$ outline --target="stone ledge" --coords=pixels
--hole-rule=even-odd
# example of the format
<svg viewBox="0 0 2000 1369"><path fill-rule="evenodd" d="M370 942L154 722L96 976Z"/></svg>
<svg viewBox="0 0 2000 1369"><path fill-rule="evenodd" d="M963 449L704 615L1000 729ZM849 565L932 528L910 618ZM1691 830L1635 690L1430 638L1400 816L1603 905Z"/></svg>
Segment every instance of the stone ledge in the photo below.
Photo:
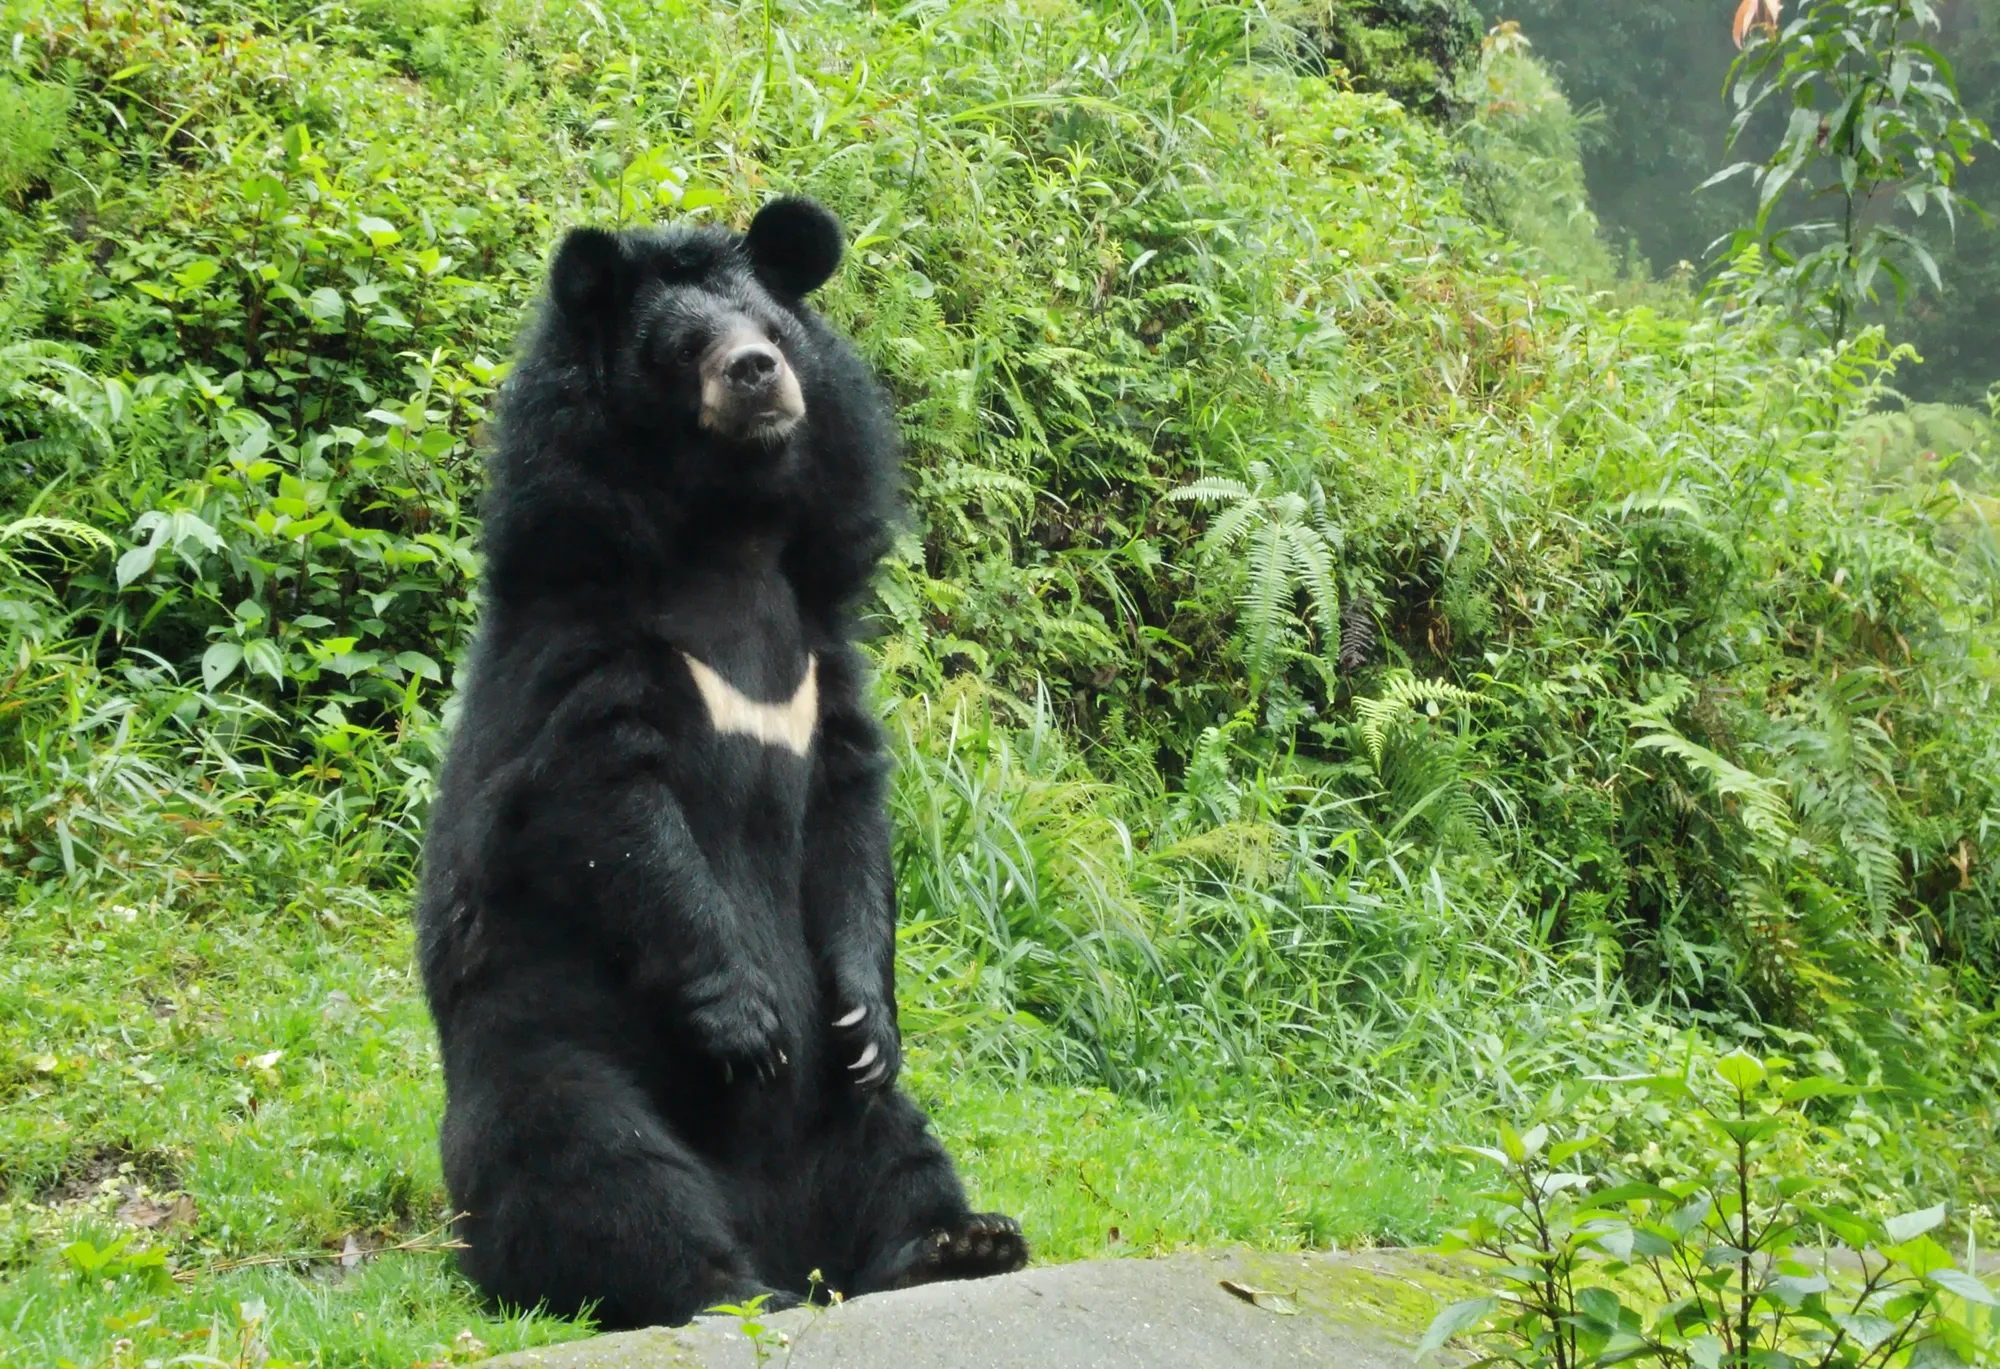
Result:
<svg viewBox="0 0 2000 1369"><path fill-rule="evenodd" d="M1035 1267L1011 1277L941 1284L863 1298L827 1310L796 1309L764 1319L787 1343L769 1340L770 1365L793 1369L1246 1369L1250 1366L1314 1366L1318 1369L1409 1369L1412 1346L1438 1308L1474 1290L1443 1260L1407 1251L1370 1251L1351 1255L1230 1252ZM620 1333L488 1360L488 1369L755 1369L756 1352L735 1319L717 1317L687 1327ZM1224 1287L1224 1280L1255 1292L1254 1301Z"/></svg>

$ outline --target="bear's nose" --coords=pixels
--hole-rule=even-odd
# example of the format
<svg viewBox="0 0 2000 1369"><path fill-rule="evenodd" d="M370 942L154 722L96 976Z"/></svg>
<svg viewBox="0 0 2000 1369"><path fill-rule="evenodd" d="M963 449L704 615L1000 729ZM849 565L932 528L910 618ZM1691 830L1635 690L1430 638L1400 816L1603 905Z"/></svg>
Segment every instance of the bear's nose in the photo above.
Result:
<svg viewBox="0 0 2000 1369"><path fill-rule="evenodd" d="M776 348L768 343L758 342L739 347L726 356L723 368L725 377L732 388L744 391L753 391L765 388L775 381L783 361Z"/></svg>

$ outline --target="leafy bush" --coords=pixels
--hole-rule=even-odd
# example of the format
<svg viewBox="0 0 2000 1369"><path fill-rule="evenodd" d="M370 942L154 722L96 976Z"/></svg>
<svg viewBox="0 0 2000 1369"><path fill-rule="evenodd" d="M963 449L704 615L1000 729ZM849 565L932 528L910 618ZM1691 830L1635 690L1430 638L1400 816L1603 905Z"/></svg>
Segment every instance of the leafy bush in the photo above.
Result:
<svg viewBox="0 0 2000 1369"><path fill-rule="evenodd" d="M1279 12L1299 29L1314 64L1330 63L1358 88L1387 94L1407 107L1435 117L1456 115L1462 107L1458 88L1463 74L1474 62L1478 30L1476 14L1468 0L1295 0Z"/></svg>
<svg viewBox="0 0 2000 1369"><path fill-rule="evenodd" d="M2000 1343L2000 1299L1930 1234L1946 1223L1945 1204L1886 1217L1825 1190L1836 1186L1796 1164L1816 1126L1807 1111L1817 1103L1864 1092L1822 1073L1791 1076L1783 1059L1760 1060L1740 1049L1714 1062L1712 1078L1689 1069L1645 1080L1669 1125L1649 1144L1644 1168L1593 1173L1577 1168L1606 1138L1584 1134L1560 1140L1542 1123L1520 1133L1503 1125L1498 1149L1472 1148L1501 1171L1501 1189L1486 1195L1491 1206L1446 1239L1444 1249L1477 1255L1492 1271L1501 1292L1441 1311L1419 1347L1419 1359L1462 1334L1491 1348L1480 1361L1579 1369L1639 1360L1711 1369L1721 1365L1819 1368L1986 1363Z"/></svg>
<svg viewBox="0 0 2000 1369"><path fill-rule="evenodd" d="M1615 275L1582 174L1582 151L1586 135L1601 122L1601 111L1579 116L1533 53L1528 39L1512 21L1497 25L1482 43L1479 62L1466 74L1461 89L1471 112L1457 130L1464 147L1469 197L1484 216L1522 244L1543 250L1553 267L1591 282L1606 282Z"/></svg>
<svg viewBox="0 0 2000 1369"><path fill-rule="evenodd" d="M1942 22L1930 5L1902 0L1809 0L1793 19L1757 29L1730 73L1732 152L1753 123L1784 117L1784 130L1764 159L1737 163L1715 174L1716 183L1746 172L1759 194L1755 223L1734 234L1732 256L1754 243L1763 255L1763 268L1745 281L1752 293L1768 294L1837 344L1890 282L1898 307L1921 281L1942 293L1942 279L1930 249L1913 232L1928 207L1948 225L1955 225L1963 201L1957 187L1960 171L1995 142L1984 122L1961 102L1952 68L1929 41ZM1748 8L1738 18L1739 41L1747 27ZM1798 221L1796 213L1801 212L1831 217Z"/></svg>

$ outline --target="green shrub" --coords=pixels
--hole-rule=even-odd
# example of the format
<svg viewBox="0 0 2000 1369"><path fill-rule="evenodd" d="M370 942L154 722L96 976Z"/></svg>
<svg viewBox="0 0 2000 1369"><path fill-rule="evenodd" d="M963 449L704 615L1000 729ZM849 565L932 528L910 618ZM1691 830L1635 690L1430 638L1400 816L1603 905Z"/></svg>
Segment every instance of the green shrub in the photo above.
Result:
<svg viewBox="0 0 2000 1369"><path fill-rule="evenodd" d="M1580 1169L1607 1139L1580 1132L1565 1139L1542 1123L1522 1132L1503 1126L1498 1148L1471 1148L1501 1172L1500 1189L1486 1195L1488 1207L1445 1240L1444 1250L1469 1253L1491 1271L1497 1294L1453 1305L1439 1314L1419 1346L1419 1359L1460 1335L1489 1349L1481 1361L1583 1369L1641 1360L1700 1369L1801 1366L1817 1369L1987 1364L2000 1345L2000 1298L1931 1234L1947 1225L1946 1204L1882 1216L1878 1204L1813 1171L1814 1133L1828 1125L1810 1111L1865 1092L1839 1079L1738 1050L1713 1062L1712 1074L1688 1068L1648 1079L1657 1119L1640 1165Z"/></svg>
<svg viewBox="0 0 2000 1369"><path fill-rule="evenodd" d="M1468 0L1295 0L1277 11L1300 30L1312 65L1327 64L1360 89L1387 94L1405 106L1435 118L1455 117L1463 108L1460 79L1475 63L1479 28L1476 11Z"/></svg>

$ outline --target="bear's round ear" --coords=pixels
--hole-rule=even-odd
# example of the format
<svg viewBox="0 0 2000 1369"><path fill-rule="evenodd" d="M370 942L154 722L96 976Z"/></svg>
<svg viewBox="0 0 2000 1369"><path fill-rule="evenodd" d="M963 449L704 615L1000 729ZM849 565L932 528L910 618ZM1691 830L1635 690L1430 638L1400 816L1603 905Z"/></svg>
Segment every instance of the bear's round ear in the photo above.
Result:
<svg viewBox="0 0 2000 1369"><path fill-rule="evenodd" d="M827 281L839 264L845 247L842 229L834 215L807 197L784 197L765 205L755 216L746 233L745 244L751 263L759 278L776 293L793 298L802 297Z"/></svg>
<svg viewBox="0 0 2000 1369"><path fill-rule="evenodd" d="M567 317L579 321L601 316L612 304L622 265L622 254L617 236L605 230L585 227L572 230L564 238L557 251L551 271L551 294L559 310Z"/></svg>

